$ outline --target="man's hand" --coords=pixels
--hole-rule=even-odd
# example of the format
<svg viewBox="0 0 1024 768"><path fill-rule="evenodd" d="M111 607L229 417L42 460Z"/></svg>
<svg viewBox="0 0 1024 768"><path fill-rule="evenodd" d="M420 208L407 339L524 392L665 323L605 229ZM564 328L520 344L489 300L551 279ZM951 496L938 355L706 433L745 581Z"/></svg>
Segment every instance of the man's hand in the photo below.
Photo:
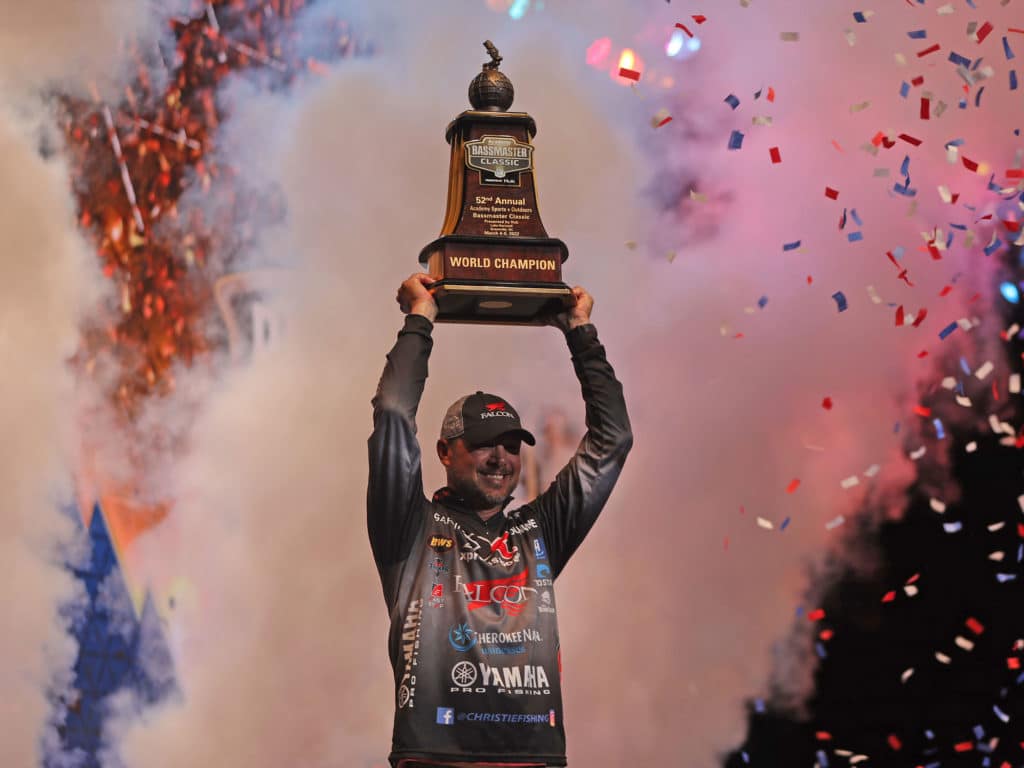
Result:
<svg viewBox="0 0 1024 768"><path fill-rule="evenodd" d="M404 314L417 314L425 317L433 323L438 312L438 306L428 287L434 283L436 279L425 273L415 273L402 283L397 291L396 300Z"/></svg>
<svg viewBox="0 0 1024 768"><path fill-rule="evenodd" d="M594 304L594 299L582 286L574 286L572 290L576 303L572 308L560 313L547 316L545 324L557 327L565 333L574 328L591 322L590 317Z"/></svg>

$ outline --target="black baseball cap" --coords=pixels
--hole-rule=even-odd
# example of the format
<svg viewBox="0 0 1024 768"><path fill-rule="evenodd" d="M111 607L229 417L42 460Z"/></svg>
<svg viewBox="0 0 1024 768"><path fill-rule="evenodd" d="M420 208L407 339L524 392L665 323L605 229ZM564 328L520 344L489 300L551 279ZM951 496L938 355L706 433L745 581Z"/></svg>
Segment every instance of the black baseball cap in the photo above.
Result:
<svg viewBox="0 0 1024 768"><path fill-rule="evenodd" d="M529 445L534 446L536 441L533 435L522 427L518 413L505 399L498 396L478 391L474 394L462 396L448 408L442 424L440 437L447 440L461 437L470 446L483 445L503 435L514 434Z"/></svg>

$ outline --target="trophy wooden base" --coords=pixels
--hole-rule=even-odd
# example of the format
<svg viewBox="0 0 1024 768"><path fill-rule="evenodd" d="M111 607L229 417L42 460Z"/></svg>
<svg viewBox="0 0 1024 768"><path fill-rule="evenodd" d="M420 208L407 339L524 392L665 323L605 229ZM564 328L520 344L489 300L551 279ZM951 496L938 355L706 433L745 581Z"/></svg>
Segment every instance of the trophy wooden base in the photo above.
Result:
<svg viewBox="0 0 1024 768"><path fill-rule="evenodd" d="M473 323L508 325L543 325L547 315L561 312L576 305L572 291L561 279L561 265L567 254L565 243L553 238L503 238L459 235L446 235L432 242L421 251L419 260L437 280L431 289L439 309L436 322Z"/></svg>
<svg viewBox="0 0 1024 768"><path fill-rule="evenodd" d="M545 325L544 316L561 312L575 305L575 301L571 289L563 284L500 283L450 279L442 279L434 284L433 293L439 309L436 322L470 323L512 325Z"/></svg>

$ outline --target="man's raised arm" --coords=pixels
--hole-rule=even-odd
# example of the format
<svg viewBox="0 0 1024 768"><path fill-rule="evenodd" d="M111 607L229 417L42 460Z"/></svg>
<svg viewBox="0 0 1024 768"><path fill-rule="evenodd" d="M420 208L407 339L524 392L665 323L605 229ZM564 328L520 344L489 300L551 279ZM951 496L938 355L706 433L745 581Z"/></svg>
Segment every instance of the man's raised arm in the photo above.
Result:
<svg viewBox="0 0 1024 768"><path fill-rule="evenodd" d="M632 432L621 385L606 357L604 348L597 338L597 331L590 321L593 299L583 288L575 287L576 307L551 319L550 323L563 331L572 356L573 367L580 383L586 410L586 432L574 456L558 474L548 489L533 502L543 529L554 572L557 576L592 527L615 485L633 441Z"/></svg>
<svg viewBox="0 0 1024 768"><path fill-rule="evenodd" d="M426 287L433 281L427 274L416 274L401 284L396 298L407 317L390 352L375 395L372 400L374 429L369 439L369 479L367 495L367 522L372 551L383 577L385 567L406 559L417 529L418 516L426 500L423 494L420 448L416 438L415 417L428 373L428 361L432 345L431 334L438 307Z"/></svg>

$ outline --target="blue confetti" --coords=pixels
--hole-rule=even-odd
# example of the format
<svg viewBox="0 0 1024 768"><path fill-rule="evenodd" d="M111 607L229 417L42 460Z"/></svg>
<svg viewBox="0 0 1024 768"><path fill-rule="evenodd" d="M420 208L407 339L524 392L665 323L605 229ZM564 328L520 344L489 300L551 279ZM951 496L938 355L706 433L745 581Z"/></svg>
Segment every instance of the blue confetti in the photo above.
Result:
<svg viewBox="0 0 1024 768"><path fill-rule="evenodd" d="M850 214L853 219L858 226L863 226L863 222L855 209L851 209Z"/></svg>
<svg viewBox="0 0 1024 768"><path fill-rule="evenodd" d="M996 576L998 583L1005 583L1016 579L1016 574L1008 573L997 573Z"/></svg>
<svg viewBox="0 0 1024 768"><path fill-rule="evenodd" d="M944 530L948 533L952 533L959 532L962 528L962 522L958 521L953 522L943 523Z"/></svg>
<svg viewBox="0 0 1024 768"><path fill-rule="evenodd" d="M800 247L802 241L798 240L788 243L784 243L783 248L784 252L794 250Z"/></svg>
<svg viewBox="0 0 1024 768"><path fill-rule="evenodd" d="M966 141L962 138L957 138L946 143L944 146L947 149L951 147L957 147L962 146Z"/></svg>
<svg viewBox="0 0 1024 768"><path fill-rule="evenodd" d="M907 178L909 175L909 168L910 158L907 154L901 164L900 170L899 174Z"/></svg>
<svg viewBox="0 0 1024 768"><path fill-rule="evenodd" d="M743 761L748 764L750 763L750 758L747 752L742 750L741 754Z"/></svg>
<svg viewBox="0 0 1024 768"><path fill-rule="evenodd" d="M854 20L860 23L866 23L867 19L863 12L858 11L853 13Z"/></svg>
<svg viewBox="0 0 1024 768"><path fill-rule="evenodd" d="M983 57L980 57L979 59L974 62L970 69L973 71L977 70L979 66L983 60Z"/></svg>
<svg viewBox="0 0 1024 768"><path fill-rule="evenodd" d="M947 237L945 246L948 251L951 247L953 242L954 237L954 233L950 232Z"/></svg>
<svg viewBox="0 0 1024 768"><path fill-rule="evenodd" d="M901 422L897 421L896 423L895 421L893 428L893 433L897 435L900 431L901 427Z"/></svg>
<svg viewBox="0 0 1024 768"><path fill-rule="evenodd" d="M967 376L971 376L971 369L969 364L965 357L961 356L959 359L960 368Z"/></svg>
<svg viewBox="0 0 1024 768"><path fill-rule="evenodd" d="M909 178L906 185L902 186L898 184L894 185L893 191L905 197L915 197L918 191L909 187Z"/></svg>
<svg viewBox="0 0 1024 768"><path fill-rule="evenodd" d="M1019 564L1024 558L1024 543L1023 543L1018 546L1017 560Z"/></svg>
<svg viewBox="0 0 1024 768"><path fill-rule="evenodd" d="M909 93L910 89L910 85L905 81L901 83L899 94L902 98L906 99Z"/></svg>
<svg viewBox="0 0 1024 768"><path fill-rule="evenodd" d="M735 110L739 106L740 102L738 98L734 94L730 94L723 100L728 104Z"/></svg>
<svg viewBox="0 0 1024 768"><path fill-rule="evenodd" d="M796 611L796 617L799 618L803 615L803 606L797 606Z"/></svg>
<svg viewBox="0 0 1024 768"><path fill-rule="evenodd" d="M731 150L736 150L741 148L743 143L744 135L741 131L733 130L729 139L728 148Z"/></svg>
<svg viewBox="0 0 1024 768"><path fill-rule="evenodd" d="M958 108L961 109L966 109L968 105L968 103L966 99L961 99L958 104Z"/></svg>
<svg viewBox="0 0 1024 768"><path fill-rule="evenodd" d="M839 229L842 230L844 229L847 223L847 209L844 207L843 211L839 225Z"/></svg>
<svg viewBox="0 0 1024 768"><path fill-rule="evenodd" d="M948 60L953 63L967 67L971 66L971 60L968 58L958 54L955 52L951 52Z"/></svg>
<svg viewBox="0 0 1024 768"><path fill-rule="evenodd" d="M967 225L958 224L950 222L949 225L951 228L962 231L967 231Z"/></svg>
<svg viewBox="0 0 1024 768"><path fill-rule="evenodd" d="M767 304L769 300L767 296L763 296L759 298L758 302L757 302L759 307L763 309Z"/></svg>
<svg viewBox="0 0 1024 768"><path fill-rule="evenodd" d="M945 434L942 423L940 419L937 418L932 420L939 440L945 439Z"/></svg>
<svg viewBox="0 0 1024 768"><path fill-rule="evenodd" d="M982 86L976 94L975 99L975 107L980 107L980 101L983 93L985 89L985 86Z"/></svg>
<svg viewBox="0 0 1024 768"><path fill-rule="evenodd" d="M996 717L997 717L1005 723L1010 722L1010 716L1008 715L1000 709L998 704L992 704L992 711L996 713Z"/></svg>
<svg viewBox="0 0 1024 768"><path fill-rule="evenodd" d="M788 526L790 522L791 518L787 517L782 523L780 527L780 531L784 531Z"/></svg>
<svg viewBox="0 0 1024 768"><path fill-rule="evenodd" d="M1003 47L1005 56L1008 61L1014 59L1015 55L1009 45L1007 36L1003 36L1002 39Z"/></svg>
<svg viewBox="0 0 1024 768"><path fill-rule="evenodd" d="M754 705L755 711L759 713L764 713L766 710L765 701L759 698L755 700Z"/></svg>
<svg viewBox="0 0 1024 768"><path fill-rule="evenodd" d="M863 240L863 235L861 231L856 231L848 234L848 242L857 242Z"/></svg>
<svg viewBox="0 0 1024 768"><path fill-rule="evenodd" d="M848 307L847 300L843 292L839 291L832 295L832 297L836 302L838 308L838 312L846 311Z"/></svg>
<svg viewBox="0 0 1024 768"><path fill-rule="evenodd" d="M903 246L897 246L893 251L894 257L898 260L902 260L905 250Z"/></svg>
<svg viewBox="0 0 1024 768"><path fill-rule="evenodd" d="M829 763L827 758L827 754L822 750L818 750L816 753L818 764L823 768L829 768Z"/></svg>
<svg viewBox="0 0 1024 768"><path fill-rule="evenodd" d="M988 182L987 188L991 191L1000 192L1001 188L994 181L995 176L996 175L992 174Z"/></svg>
<svg viewBox="0 0 1024 768"><path fill-rule="evenodd" d="M930 739L928 740L933 740L935 737L934 733L929 729L926 729L925 732L926 738Z"/></svg>
<svg viewBox="0 0 1024 768"><path fill-rule="evenodd" d="M1012 91L1017 90L1018 86L1018 81L1017 74L1016 70L1010 70L1009 75L1009 89Z"/></svg>
<svg viewBox="0 0 1024 768"><path fill-rule="evenodd" d="M986 256L990 256L998 250L1002 246L1005 244L1003 240L997 237L989 245L984 248L984 252Z"/></svg>
<svg viewBox="0 0 1024 768"><path fill-rule="evenodd" d="M939 336L940 340L944 340L951 334L955 331L958 326L956 322L952 322L947 326L939 332Z"/></svg>
<svg viewBox="0 0 1024 768"><path fill-rule="evenodd" d="M1005 282L999 286L999 292L1004 295L1002 297L1012 304L1017 304L1020 300L1020 292L1014 284L1009 282Z"/></svg>
<svg viewBox="0 0 1024 768"><path fill-rule="evenodd" d="M973 732L976 740L981 740L985 738L985 731L981 724L974 725Z"/></svg>
<svg viewBox="0 0 1024 768"><path fill-rule="evenodd" d="M827 655L826 651L822 643L819 641L815 643L815 649L817 654L820 658L825 659Z"/></svg>
<svg viewBox="0 0 1024 768"><path fill-rule="evenodd" d="M909 38L914 39L927 39L927 32L924 28L919 30L914 30L907 33Z"/></svg>

